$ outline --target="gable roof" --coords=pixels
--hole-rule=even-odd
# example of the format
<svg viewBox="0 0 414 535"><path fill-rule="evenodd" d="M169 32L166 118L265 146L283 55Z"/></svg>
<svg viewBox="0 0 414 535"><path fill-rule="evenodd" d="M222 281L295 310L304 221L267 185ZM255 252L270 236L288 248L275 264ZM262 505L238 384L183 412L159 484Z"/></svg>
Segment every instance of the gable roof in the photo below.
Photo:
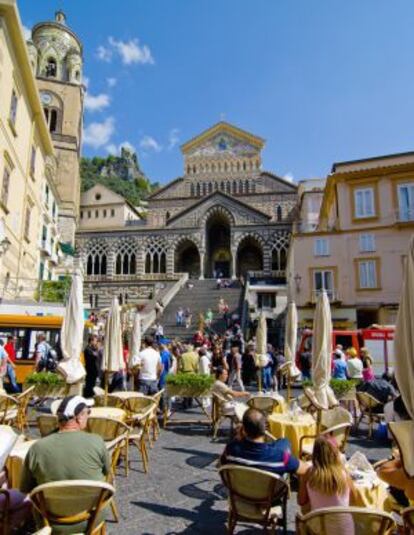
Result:
<svg viewBox="0 0 414 535"><path fill-rule="evenodd" d="M179 219L183 216L189 213L205 203L215 197L225 199L232 204L238 205L247 211L254 213L261 217L266 221L270 221L271 217L263 212L244 203L239 200L224 193L219 191L216 191L207 196L203 197L197 202L186 208L180 212L173 216L167 221L166 226L168 226L173 222Z"/></svg>
<svg viewBox="0 0 414 535"><path fill-rule="evenodd" d="M274 174L268 171L264 171L261 173L261 177L266 176L278 182L280 182L292 188L294 190L292 191L297 191L298 188L297 184L294 183L284 178Z"/></svg>
<svg viewBox="0 0 414 535"><path fill-rule="evenodd" d="M183 181L183 178L182 177L178 177L156 191L147 197L146 196L146 200L150 200L155 198L161 193L162 193L167 190L174 185L178 184L179 182Z"/></svg>
<svg viewBox="0 0 414 535"><path fill-rule="evenodd" d="M220 121L211 127L205 130L200 134L192 138L181 146L181 150L184 154L207 139L218 133L226 132L238 138L240 138L248 142L259 149L263 148L265 144L265 140L262 138L254 135L231 124L224 121Z"/></svg>

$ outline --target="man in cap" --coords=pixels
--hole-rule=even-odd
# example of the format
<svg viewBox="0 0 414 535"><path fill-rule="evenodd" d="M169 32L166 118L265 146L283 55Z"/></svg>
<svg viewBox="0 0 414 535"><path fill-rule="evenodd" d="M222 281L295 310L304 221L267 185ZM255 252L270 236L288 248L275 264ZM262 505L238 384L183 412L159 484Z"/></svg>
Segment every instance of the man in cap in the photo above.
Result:
<svg viewBox="0 0 414 535"><path fill-rule="evenodd" d="M70 396L63 399L56 412L59 427L57 431L39 440L31 446L26 456L21 477L20 488L22 492L28 493L37 486L44 483L63 480L81 479L88 480L103 481L110 472L110 460L103 439L97 435L84 432L93 402L80 396Z"/></svg>

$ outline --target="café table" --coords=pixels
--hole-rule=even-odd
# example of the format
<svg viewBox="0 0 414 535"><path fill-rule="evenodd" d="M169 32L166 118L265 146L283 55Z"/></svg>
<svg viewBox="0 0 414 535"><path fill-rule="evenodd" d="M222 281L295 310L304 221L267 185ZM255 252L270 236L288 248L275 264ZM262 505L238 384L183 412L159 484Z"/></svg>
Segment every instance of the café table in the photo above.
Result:
<svg viewBox="0 0 414 535"><path fill-rule="evenodd" d="M13 448L8 457L6 462L6 466L8 474L8 480L10 488L19 488L20 484L22 470L26 455L30 448L37 440L33 440L25 441L22 436L16 443Z"/></svg>
<svg viewBox="0 0 414 535"><path fill-rule="evenodd" d="M258 392L253 394L252 393L251 398L256 397L271 398L276 400L279 404L274 408L273 413L274 414L282 414L287 412L287 404L285 398L276 392Z"/></svg>
<svg viewBox="0 0 414 535"><path fill-rule="evenodd" d="M365 478L359 481L354 481L355 490L357 495L350 505L358 507L364 507L379 510L384 510L384 502L386 501L388 494L388 485L377 477L375 480L368 480Z"/></svg>
<svg viewBox="0 0 414 535"><path fill-rule="evenodd" d="M287 438L290 442L293 456L299 457L299 452L300 438L304 435L316 435L316 423L313 417L307 413L302 413L295 416L289 413L281 414L274 414L268 416L269 430L272 435L278 439L281 438Z"/></svg>
<svg viewBox="0 0 414 535"><path fill-rule="evenodd" d="M123 421L126 419L126 413L123 409L112 407L92 407L90 416L95 417L103 417L117 419Z"/></svg>

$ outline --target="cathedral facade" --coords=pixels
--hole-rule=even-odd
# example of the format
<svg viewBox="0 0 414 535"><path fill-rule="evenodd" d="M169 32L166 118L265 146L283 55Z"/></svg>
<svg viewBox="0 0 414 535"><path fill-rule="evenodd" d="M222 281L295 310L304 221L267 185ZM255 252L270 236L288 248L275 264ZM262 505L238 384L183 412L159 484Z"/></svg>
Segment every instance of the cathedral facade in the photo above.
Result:
<svg viewBox="0 0 414 535"><path fill-rule="evenodd" d="M245 275L247 271L260 271L283 283L285 279L286 262L297 199L297 187L292 183L262 169L261 153L264 146L264 140L225 122L220 122L184 144L181 148L184 160L184 174L157 191L147 199L146 218L126 221L120 227L77 230L77 248L84 263L86 281L132 288L136 281L173 280L181 273L188 273L191 278L212 278L220 275L232 279Z"/></svg>

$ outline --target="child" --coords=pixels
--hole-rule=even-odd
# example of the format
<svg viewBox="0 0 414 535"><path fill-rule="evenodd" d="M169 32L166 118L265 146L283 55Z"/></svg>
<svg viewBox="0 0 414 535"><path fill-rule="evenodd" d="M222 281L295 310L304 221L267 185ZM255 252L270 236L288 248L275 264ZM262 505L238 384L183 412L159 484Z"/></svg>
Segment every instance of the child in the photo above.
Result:
<svg viewBox="0 0 414 535"><path fill-rule="evenodd" d="M332 441L323 436L319 436L315 441L312 456L312 466L301 479L298 497L299 506L310 506L311 511L322 508L331 507L349 506L351 496L356 500L356 492L351 478L342 463L339 450ZM332 519L328 518L326 524L327 533L338 535L355 535L354 526L352 516L344 514Z"/></svg>

